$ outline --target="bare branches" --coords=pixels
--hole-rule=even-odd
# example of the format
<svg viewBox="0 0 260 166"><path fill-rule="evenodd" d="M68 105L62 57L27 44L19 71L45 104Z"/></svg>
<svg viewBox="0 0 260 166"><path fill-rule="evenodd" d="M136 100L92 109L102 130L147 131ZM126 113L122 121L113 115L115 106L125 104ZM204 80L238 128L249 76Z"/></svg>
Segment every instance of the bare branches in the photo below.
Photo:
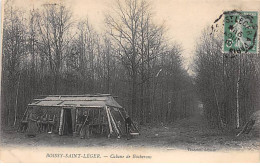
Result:
<svg viewBox="0 0 260 166"><path fill-rule="evenodd" d="M222 127L236 128L236 123L239 121L245 123L250 114L255 111L256 105L253 99L259 99L259 93L251 93L260 87L254 83L259 80L259 77L254 77L256 70L252 68L251 61L253 57L257 57L256 55L252 56L249 55L245 56L242 54L234 58L227 58L222 52L222 46L223 40L217 36L210 35L209 30L204 30L199 42L197 45L195 62L196 82L200 98L204 106L205 114L211 126L216 127L224 128ZM238 81L239 83L239 94L238 91ZM239 109L239 113L235 110ZM250 100L245 99L250 97ZM250 84L254 86L248 86Z"/></svg>
<svg viewBox="0 0 260 166"><path fill-rule="evenodd" d="M189 87L189 80L186 72L182 68L181 54L182 50L175 44L171 45L165 38L165 29L164 25L159 25L153 21L153 13L151 4L144 0L115 0L116 2L109 13L105 17L106 32L102 33L98 33L88 20L89 18L74 20L70 8L62 4L47 4L27 12L23 18L22 12L11 8L5 11L3 50L4 92L7 97L5 104L5 114L10 117L11 122L14 115L18 119L25 109L25 106L36 96L42 94L75 94L98 93L111 93L120 97L122 103L133 116L136 121L147 123L163 121L170 121L174 120L175 116L172 112L176 109L173 105L168 107L167 114L164 108L164 101L156 102L163 96L167 96L167 104L170 100L174 101L177 97L170 97L172 92ZM186 116L187 110L178 108L180 111L176 117L181 117ZM13 106L9 103L14 103L17 98L17 108L14 114L11 111Z"/></svg>

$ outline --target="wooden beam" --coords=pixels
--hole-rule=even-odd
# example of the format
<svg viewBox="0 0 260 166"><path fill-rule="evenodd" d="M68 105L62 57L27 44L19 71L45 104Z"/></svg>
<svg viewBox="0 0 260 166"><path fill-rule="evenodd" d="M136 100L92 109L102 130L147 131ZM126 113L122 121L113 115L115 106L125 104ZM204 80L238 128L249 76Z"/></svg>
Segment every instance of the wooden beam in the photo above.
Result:
<svg viewBox="0 0 260 166"><path fill-rule="evenodd" d="M94 99L96 100L92 99L33 99L36 101L40 101L38 102L43 101L64 101L62 102L67 101L108 101L105 99Z"/></svg>

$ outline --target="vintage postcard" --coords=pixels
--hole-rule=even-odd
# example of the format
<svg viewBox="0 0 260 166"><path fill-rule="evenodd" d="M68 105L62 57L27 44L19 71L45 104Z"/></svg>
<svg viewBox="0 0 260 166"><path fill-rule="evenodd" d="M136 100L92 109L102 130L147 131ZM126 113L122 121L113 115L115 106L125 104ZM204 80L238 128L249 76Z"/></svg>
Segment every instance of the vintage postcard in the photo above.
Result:
<svg viewBox="0 0 260 166"><path fill-rule="evenodd" d="M229 1L217 0L72 0L2 0L1 12L1 111L0 162L5 163L152 163L244 162L260 163L260 83L259 26L260 0L233 0Z"/></svg>

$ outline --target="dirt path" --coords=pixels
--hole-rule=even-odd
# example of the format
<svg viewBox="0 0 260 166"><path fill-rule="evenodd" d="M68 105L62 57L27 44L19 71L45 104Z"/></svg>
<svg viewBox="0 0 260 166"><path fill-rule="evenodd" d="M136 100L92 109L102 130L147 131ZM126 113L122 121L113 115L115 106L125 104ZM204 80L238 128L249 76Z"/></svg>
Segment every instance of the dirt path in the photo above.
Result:
<svg viewBox="0 0 260 166"><path fill-rule="evenodd" d="M56 146L61 147L65 146L82 147L120 147L124 146L137 147L146 147L165 148L171 150L180 149L196 151L200 151L204 150L208 151L225 150L235 150L239 149L240 150L245 149L256 150L260 148L260 138L253 138L249 136L245 136L237 138L232 134L223 134L218 131L208 128L205 124L200 116L196 116L188 119L183 119L169 125L163 125L151 127L147 127L142 126L140 130L142 135L136 136L131 140L127 140L124 138L119 139L113 138L108 139L103 137L96 138L92 138L85 140L78 138L80 137L63 136L59 136L55 134L39 134L34 138L30 138L26 137L24 133L18 133L11 131L5 131L2 136L1 144L5 146Z"/></svg>

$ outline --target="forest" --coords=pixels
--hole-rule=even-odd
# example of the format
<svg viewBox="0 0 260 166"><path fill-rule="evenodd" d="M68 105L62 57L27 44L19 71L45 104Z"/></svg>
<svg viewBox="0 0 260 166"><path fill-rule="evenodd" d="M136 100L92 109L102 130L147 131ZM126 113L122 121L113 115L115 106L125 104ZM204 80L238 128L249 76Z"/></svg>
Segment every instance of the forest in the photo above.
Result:
<svg viewBox="0 0 260 166"><path fill-rule="evenodd" d="M166 123L187 117L196 109L196 100L193 81L183 66L181 45L167 41L165 26L156 24L153 20L153 12L149 3L144 0L125 0L123 1L115 1L115 4L104 17L105 32L97 32L88 18L76 18L68 5L62 4L44 4L37 8L19 9L10 1L5 2L3 25L2 78L2 89L1 114L3 126L14 126L18 124L28 105L33 99L43 95L55 95L108 93L113 95L120 104L124 106L134 120L141 124L154 123Z"/></svg>
<svg viewBox="0 0 260 166"><path fill-rule="evenodd" d="M144 0L115 0L114 4L104 16L104 25L106 30L102 32L97 31L91 23L88 18L76 18L68 5L62 4L44 4L39 7L26 10L17 8L10 0L5 2L3 22L1 95L1 121L4 126L17 126L27 106L33 99L42 95L61 94L87 94L104 93L112 94L121 105L125 107L131 117L141 125L149 124L168 123L191 116L198 110L198 103L202 104L205 117L209 125L214 128L224 128L233 129L242 127L247 121L252 113L260 109L260 59L259 54L242 54L233 57L230 53L222 53L223 34L211 34L210 27L203 30L195 48L194 60L192 66L194 74L189 75L183 64L182 51L182 46L176 42L172 43L167 37L167 27L154 21L154 14L151 4Z"/></svg>
<svg viewBox="0 0 260 166"><path fill-rule="evenodd" d="M196 74L195 80L197 93L204 107L204 113L209 125L215 128L226 129L230 130L242 128L250 118L251 115L260 108L260 64L259 49L257 54L251 53L243 53L239 54L229 53L223 53L222 49L223 41L223 31L212 33L211 28L206 28L203 32L197 45L196 50L193 67Z"/></svg>

